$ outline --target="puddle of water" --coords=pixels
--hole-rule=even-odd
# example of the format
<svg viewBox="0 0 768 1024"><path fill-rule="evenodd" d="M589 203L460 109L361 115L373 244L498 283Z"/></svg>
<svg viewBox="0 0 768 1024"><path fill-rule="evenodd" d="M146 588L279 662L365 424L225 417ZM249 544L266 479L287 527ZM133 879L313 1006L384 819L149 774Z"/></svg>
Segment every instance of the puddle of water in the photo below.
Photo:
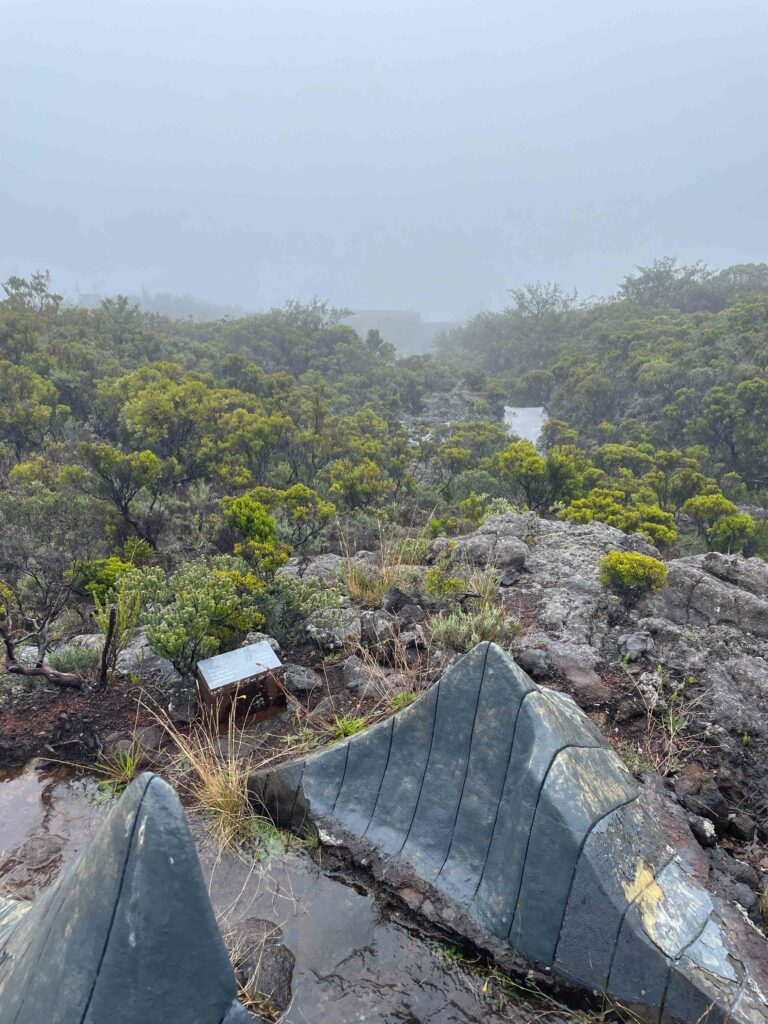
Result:
<svg viewBox="0 0 768 1024"><path fill-rule="evenodd" d="M0 769L0 893L13 898L31 899L54 880L64 865L76 857L98 829L105 811L93 804L98 783L88 777L73 777L68 769L62 768L46 772L38 772L30 765L24 770Z"/></svg>
<svg viewBox="0 0 768 1024"><path fill-rule="evenodd" d="M283 932L280 940L295 956L291 1005L283 1019L286 1024L353 1024L497 1024L530 1021L536 1012L521 1002L499 1015L481 991L482 981L457 965L447 966L434 942L386 909L376 898L321 870L305 852L290 853L265 866L199 842L201 861L213 904L223 930L249 918L271 922ZM40 774L30 767L21 772L0 771L0 893L29 900L49 885L95 834L107 810L94 804L97 781L59 771ZM192 815L193 835L203 835L202 822Z"/></svg>
<svg viewBox="0 0 768 1024"><path fill-rule="evenodd" d="M500 1024L504 1022L530 1020L530 1015L496 1014L482 993L482 980L455 966L447 966L439 953L439 945L421 935L384 908L377 899L322 871L307 855L290 853L262 870L226 853L218 855L204 846L201 856L209 882L212 901L223 927L232 926L247 918L267 919L282 930L282 942L296 957L293 978L293 1001L285 1016L285 1024L347 1024L364 1021L370 1024Z"/></svg>

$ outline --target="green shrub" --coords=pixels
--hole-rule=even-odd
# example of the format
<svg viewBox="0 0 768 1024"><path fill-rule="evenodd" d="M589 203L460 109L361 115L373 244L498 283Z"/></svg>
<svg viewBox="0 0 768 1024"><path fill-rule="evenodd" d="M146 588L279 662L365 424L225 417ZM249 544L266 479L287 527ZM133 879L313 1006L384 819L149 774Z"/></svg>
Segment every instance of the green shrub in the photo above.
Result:
<svg viewBox="0 0 768 1024"><path fill-rule="evenodd" d="M743 513L726 515L717 520L708 531L709 545L714 549L728 554L744 550L748 545L755 532L755 520L751 515Z"/></svg>
<svg viewBox="0 0 768 1024"><path fill-rule="evenodd" d="M483 641L490 641L506 646L523 634L520 623L510 620L502 608L495 606L467 612L456 610L433 617L430 624L433 639L437 644L450 647L458 652L467 652Z"/></svg>
<svg viewBox="0 0 768 1024"><path fill-rule="evenodd" d="M125 561L118 556L87 561L79 567L77 591L89 594L98 600L104 601L106 594L116 587L121 576L134 569L133 563Z"/></svg>
<svg viewBox="0 0 768 1024"><path fill-rule="evenodd" d="M263 600L262 609L265 616L264 630L282 643L293 642L299 639L304 621L313 613L339 606L341 595L336 587L330 588L315 577L299 578L279 573L270 584Z"/></svg>
<svg viewBox="0 0 768 1024"><path fill-rule="evenodd" d="M48 661L52 667L58 671L75 673L87 678L95 675L98 671L100 663L100 653L91 649L71 646L66 646L56 651L52 652L48 655Z"/></svg>
<svg viewBox="0 0 768 1024"><path fill-rule="evenodd" d="M462 577L451 575L447 570L439 566L433 566L424 573L424 586L426 594L430 597L442 600L450 600L464 593L467 588L467 583Z"/></svg>
<svg viewBox="0 0 768 1024"><path fill-rule="evenodd" d="M583 524L595 521L599 521L628 533L640 532L647 536L653 543L667 546L673 544L677 536L673 515L663 510L659 505L647 502L633 502L623 490L604 488L592 489L586 497L574 500L561 512L561 518Z"/></svg>
<svg viewBox="0 0 768 1024"><path fill-rule="evenodd" d="M668 576L666 565L658 559L635 552L612 551L599 560L598 566L600 583L616 591L628 603L646 593L657 591L666 585Z"/></svg>

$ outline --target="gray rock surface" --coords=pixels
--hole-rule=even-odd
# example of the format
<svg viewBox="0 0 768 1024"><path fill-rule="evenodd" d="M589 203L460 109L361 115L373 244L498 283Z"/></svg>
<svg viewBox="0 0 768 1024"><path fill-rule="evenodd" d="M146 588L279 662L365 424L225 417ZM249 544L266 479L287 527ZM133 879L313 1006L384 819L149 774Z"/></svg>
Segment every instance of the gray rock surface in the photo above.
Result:
<svg viewBox="0 0 768 1024"><path fill-rule="evenodd" d="M494 952L507 943L530 961L591 989L606 993L651 1019L695 1024L709 1006L713 1019L749 1024L768 1021L762 993L768 992L768 943L752 939L737 913L700 885L697 860L671 842L655 797L642 792L590 720L563 694L538 688L497 646L483 643L459 661L412 706L363 733L309 757L258 774L251 781L252 797L281 823L299 828L310 818L330 843L343 845L387 884L407 892L424 912ZM676 839L684 833L698 852L685 820L670 825Z"/></svg>
<svg viewBox="0 0 768 1024"><path fill-rule="evenodd" d="M289 560L288 564L278 570L278 574L301 578L315 578L329 585L333 585L338 582L339 577L344 561L341 556L330 553L326 553L305 559L293 558Z"/></svg>
<svg viewBox="0 0 768 1024"><path fill-rule="evenodd" d="M324 609L313 614L307 619L305 627L307 635L324 651L332 652L340 650L348 644L360 642L360 619L359 614L352 606L341 606Z"/></svg>
<svg viewBox="0 0 768 1024"><path fill-rule="evenodd" d="M271 636L265 633L257 631L248 632L240 646L243 647L262 642L267 642L274 652L279 654L281 650L278 640Z"/></svg>
<svg viewBox="0 0 768 1024"><path fill-rule="evenodd" d="M314 689L323 685L323 677L312 669L301 665L288 663L284 666L283 683L288 692L294 695L306 695Z"/></svg>
<svg viewBox="0 0 768 1024"><path fill-rule="evenodd" d="M360 615L360 644L381 661L386 661L391 654L394 642L399 632L399 622L397 616L392 613L382 609L365 611Z"/></svg>
<svg viewBox="0 0 768 1024"><path fill-rule="evenodd" d="M655 707L662 713L673 691L683 692L684 702L695 701L691 727L743 780L734 802L749 800L759 826L768 836L768 760L764 753L768 737L768 564L761 559L710 553L668 560L669 586L643 599L629 612L598 580L598 559L614 549L661 557L642 535L630 536L599 522L582 525L541 519L532 513L511 513L491 518L472 534L457 539L453 557L460 558L462 552L492 561L501 544L524 543L527 556L505 601L512 615L517 611L527 628L520 660L537 680L569 689L585 707L594 708L610 696L601 682L615 676L625 658L641 669L640 682L660 666L665 680ZM645 713L644 696L624 696L616 718L622 722ZM451 555L451 542L441 537L433 547L433 555Z"/></svg>
<svg viewBox="0 0 768 1024"><path fill-rule="evenodd" d="M246 1021L235 1004L236 986L233 971L219 933L182 808L171 788L156 777L145 775L134 781L111 811L96 838L60 879L31 905L0 900L0 1024L99 1024L118 1019L124 1024L216 1024Z"/></svg>
<svg viewBox="0 0 768 1024"><path fill-rule="evenodd" d="M181 677L170 662L156 654L152 649L146 635L146 631L143 627L135 630L131 639L118 656L116 667L116 674L121 680L130 681L136 676L140 682L152 682L162 685L181 683Z"/></svg>

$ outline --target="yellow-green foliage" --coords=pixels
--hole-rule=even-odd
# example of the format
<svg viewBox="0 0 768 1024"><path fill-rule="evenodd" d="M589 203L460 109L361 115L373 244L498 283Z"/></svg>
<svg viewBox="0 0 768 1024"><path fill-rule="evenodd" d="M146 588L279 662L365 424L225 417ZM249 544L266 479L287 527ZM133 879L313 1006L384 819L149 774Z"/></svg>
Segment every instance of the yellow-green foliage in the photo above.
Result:
<svg viewBox="0 0 768 1024"><path fill-rule="evenodd" d="M635 552L612 551L599 560L599 581L605 586L610 587L620 594L626 600L637 597L643 594L656 591L667 585L667 566L658 559Z"/></svg>
<svg viewBox="0 0 768 1024"><path fill-rule="evenodd" d="M595 488L585 497L572 501L562 514L562 518L579 523L588 523L594 520L610 525L627 533L641 532L654 542L666 546L674 543L677 535L672 514L664 511L658 504L632 501L625 492L617 489L603 488Z"/></svg>
<svg viewBox="0 0 768 1024"><path fill-rule="evenodd" d="M458 576L453 576L440 566L433 566L425 572L424 577L425 591L430 597L440 599L449 599L454 598L466 591L467 587L466 581Z"/></svg>
<svg viewBox="0 0 768 1024"><path fill-rule="evenodd" d="M119 557L114 555L107 558L90 560L83 563L78 567L78 589L90 593L94 598L103 602L107 594L113 590L118 584L120 577L134 569L133 563L125 561Z"/></svg>

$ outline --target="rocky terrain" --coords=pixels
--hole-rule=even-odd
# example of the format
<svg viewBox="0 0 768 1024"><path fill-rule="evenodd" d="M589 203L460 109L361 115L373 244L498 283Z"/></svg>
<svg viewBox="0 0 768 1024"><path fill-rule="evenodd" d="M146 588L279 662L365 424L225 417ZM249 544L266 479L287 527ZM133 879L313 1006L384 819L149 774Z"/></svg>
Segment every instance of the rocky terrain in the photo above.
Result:
<svg viewBox="0 0 768 1024"><path fill-rule="evenodd" d="M430 619L440 606L424 594L423 580L431 565L452 566L458 572L495 567L500 582L495 599L519 626L506 647L536 683L568 692L606 734L628 767L675 802L699 844L709 852L713 886L743 907L756 924L764 920L768 872L768 565L761 559L710 553L669 560L667 586L629 606L598 581L597 561L610 551L624 550L659 556L642 535L630 536L601 523L578 525L543 519L531 513L510 513L490 518L471 534L432 542L426 565L409 567L376 607L362 607L343 595L309 616L299 642L282 646L288 706L275 717L253 726L244 750L279 759L292 755L297 730L327 737L328 724L355 715L372 722L395 709L382 695L429 686L458 654L431 639ZM181 728L194 712L190 694L170 665L154 655L140 630L120 658L116 682L105 693L63 694L44 682L4 678L0 714L5 762L17 764L34 755L83 760L126 747L135 728L142 728L145 753L167 745L134 701L140 691L168 710ZM330 553L287 565L286 574L318 579L335 593L345 559ZM378 554L360 551L352 561L364 568L376 567Z"/></svg>

